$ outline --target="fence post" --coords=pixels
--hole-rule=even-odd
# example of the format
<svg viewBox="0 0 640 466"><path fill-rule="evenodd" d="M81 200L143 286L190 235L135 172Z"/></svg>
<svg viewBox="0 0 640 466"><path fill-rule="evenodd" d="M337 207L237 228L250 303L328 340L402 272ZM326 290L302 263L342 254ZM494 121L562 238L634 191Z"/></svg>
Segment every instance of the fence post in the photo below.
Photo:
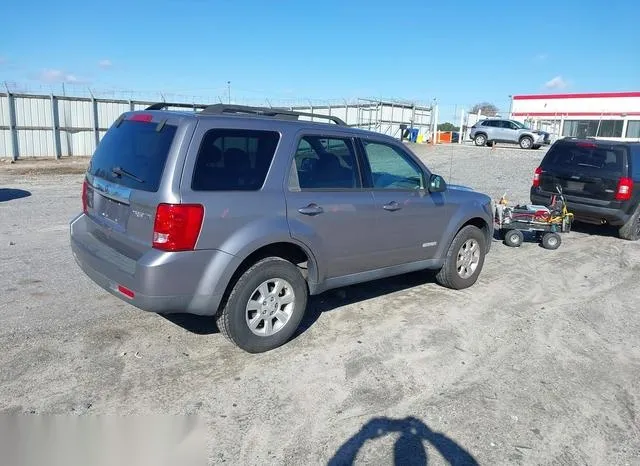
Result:
<svg viewBox="0 0 640 466"><path fill-rule="evenodd" d="M132 113L135 109L135 105L133 101L131 100L128 101L129 105L129 108Z"/></svg>
<svg viewBox="0 0 640 466"><path fill-rule="evenodd" d="M58 99L52 94L50 94L51 107L52 117L52 132L53 142L55 154L56 159L60 159L62 154L61 147L61 141L59 129L59 110Z"/></svg>
<svg viewBox="0 0 640 466"><path fill-rule="evenodd" d="M99 144L100 137L99 130L98 103L92 94L92 99L93 127L94 131L95 147L97 148Z"/></svg>
<svg viewBox="0 0 640 466"><path fill-rule="evenodd" d="M15 105L15 101L13 96L7 87L8 110L9 114L9 126L10 134L12 159L15 161L19 158L19 144L17 130L17 125Z"/></svg>
<svg viewBox="0 0 640 466"><path fill-rule="evenodd" d="M345 124L346 122L348 126L354 126L349 123L349 106L347 101L345 99Z"/></svg>

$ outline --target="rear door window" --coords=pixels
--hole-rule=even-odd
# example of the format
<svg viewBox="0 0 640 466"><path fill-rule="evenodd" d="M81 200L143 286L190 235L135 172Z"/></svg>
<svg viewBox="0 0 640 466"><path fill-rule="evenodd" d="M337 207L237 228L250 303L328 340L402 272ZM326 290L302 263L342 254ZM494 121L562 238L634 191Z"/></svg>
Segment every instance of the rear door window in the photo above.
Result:
<svg viewBox="0 0 640 466"><path fill-rule="evenodd" d="M353 141L347 138L317 136L313 135L306 135L299 141L294 160L299 186L295 186L295 180L290 188L305 190L334 190L355 189L361 186L358 166Z"/></svg>
<svg viewBox="0 0 640 466"><path fill-rule="evenodd" d="M157 131L158 123L128 120L124 120L117 126L112 126L100 142L91 160L88 171L92 175L126 187L138 190L153 192L158 190L169 152L177 129L175 125L166 124L161 130Z"/></svg>
<svg viewBox="0 0 640 466"><path fill-rule="evenodd" d="M215 129L207 132L204 136L198 153L192 180L191 188L196 191L253 191L261 189L274 156L280 137L279 133L271 131L234 129Z"/></svg>

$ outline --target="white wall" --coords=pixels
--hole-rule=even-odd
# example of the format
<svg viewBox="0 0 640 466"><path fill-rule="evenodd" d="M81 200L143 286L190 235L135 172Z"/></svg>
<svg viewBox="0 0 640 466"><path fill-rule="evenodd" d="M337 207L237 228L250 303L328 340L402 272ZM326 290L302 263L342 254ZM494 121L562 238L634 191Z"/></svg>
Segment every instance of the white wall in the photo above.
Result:
<svg viewBox="0 0 640 466"><path fill-rule="evenodd" d="M601 114L622 116L623 114L640 116L640 92L636 93L628 93L624 96L608 97L584 97L572 98L568 96L561 98L553 98L549 96L514 96L512 111L515 116L521 117L530 114L534 116L549 116L567 114L567 116L593 116L597 117ZM579 96L582 94L574 94ZM545 115L537 115L542 113Z"/></svg>

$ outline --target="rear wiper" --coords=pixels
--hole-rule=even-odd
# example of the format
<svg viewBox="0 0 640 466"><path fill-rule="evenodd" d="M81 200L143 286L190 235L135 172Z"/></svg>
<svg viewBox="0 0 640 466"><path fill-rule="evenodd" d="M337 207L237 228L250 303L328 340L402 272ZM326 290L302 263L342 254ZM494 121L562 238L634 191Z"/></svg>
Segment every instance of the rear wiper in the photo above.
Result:
<svg viewBox="0 0 640 466"><path fill-rule="evenodd" d="M122 168L118 166L112 168L111 172L115 175L119 177L123 176L123 175L132 179L138 182L139 183L144 183L144 180L141 179L135 175Z"/></svg>

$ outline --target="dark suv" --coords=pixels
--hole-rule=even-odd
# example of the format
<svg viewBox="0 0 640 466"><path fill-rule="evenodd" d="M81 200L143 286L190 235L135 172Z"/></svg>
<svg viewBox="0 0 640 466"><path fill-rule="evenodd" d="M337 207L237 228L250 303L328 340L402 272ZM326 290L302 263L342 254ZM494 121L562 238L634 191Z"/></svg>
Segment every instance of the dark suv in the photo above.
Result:
<svg viewBox="0 0 640 466"><path fill-rule="evenodd" d="M308 296L339 287L423 269L436 269L438 283L457 290L473 285L480 274L493 232L491 199L484 194L447 186L441 177L431 173L413 153L399 141L384 135L352 128L336 117L327 117L332 124L303 121L309 114L272 109L214 105L197 112L166 111L161 103L142 111L124 113L111 127L93 154L82 189L83 212L71 222L71 246L77 262L87 275L107 291L141 309L163 313L183 312L215 316L220 330L239 347L251 352L265 351L281 345L293 335L305 312Z"/></svg>
<svg viewBox="0 0 640 466"><path fill-rule="evenodd" d="M566 198L569 210L573 212L576 221L597 224L608 224L619 228L619 237L630 240L637 240L640 236L640 143L605 140L566 138L555 142L550 148L535 172L530 193L532 203L541 204L548 202L557 185L561 186Z"/></svg>

